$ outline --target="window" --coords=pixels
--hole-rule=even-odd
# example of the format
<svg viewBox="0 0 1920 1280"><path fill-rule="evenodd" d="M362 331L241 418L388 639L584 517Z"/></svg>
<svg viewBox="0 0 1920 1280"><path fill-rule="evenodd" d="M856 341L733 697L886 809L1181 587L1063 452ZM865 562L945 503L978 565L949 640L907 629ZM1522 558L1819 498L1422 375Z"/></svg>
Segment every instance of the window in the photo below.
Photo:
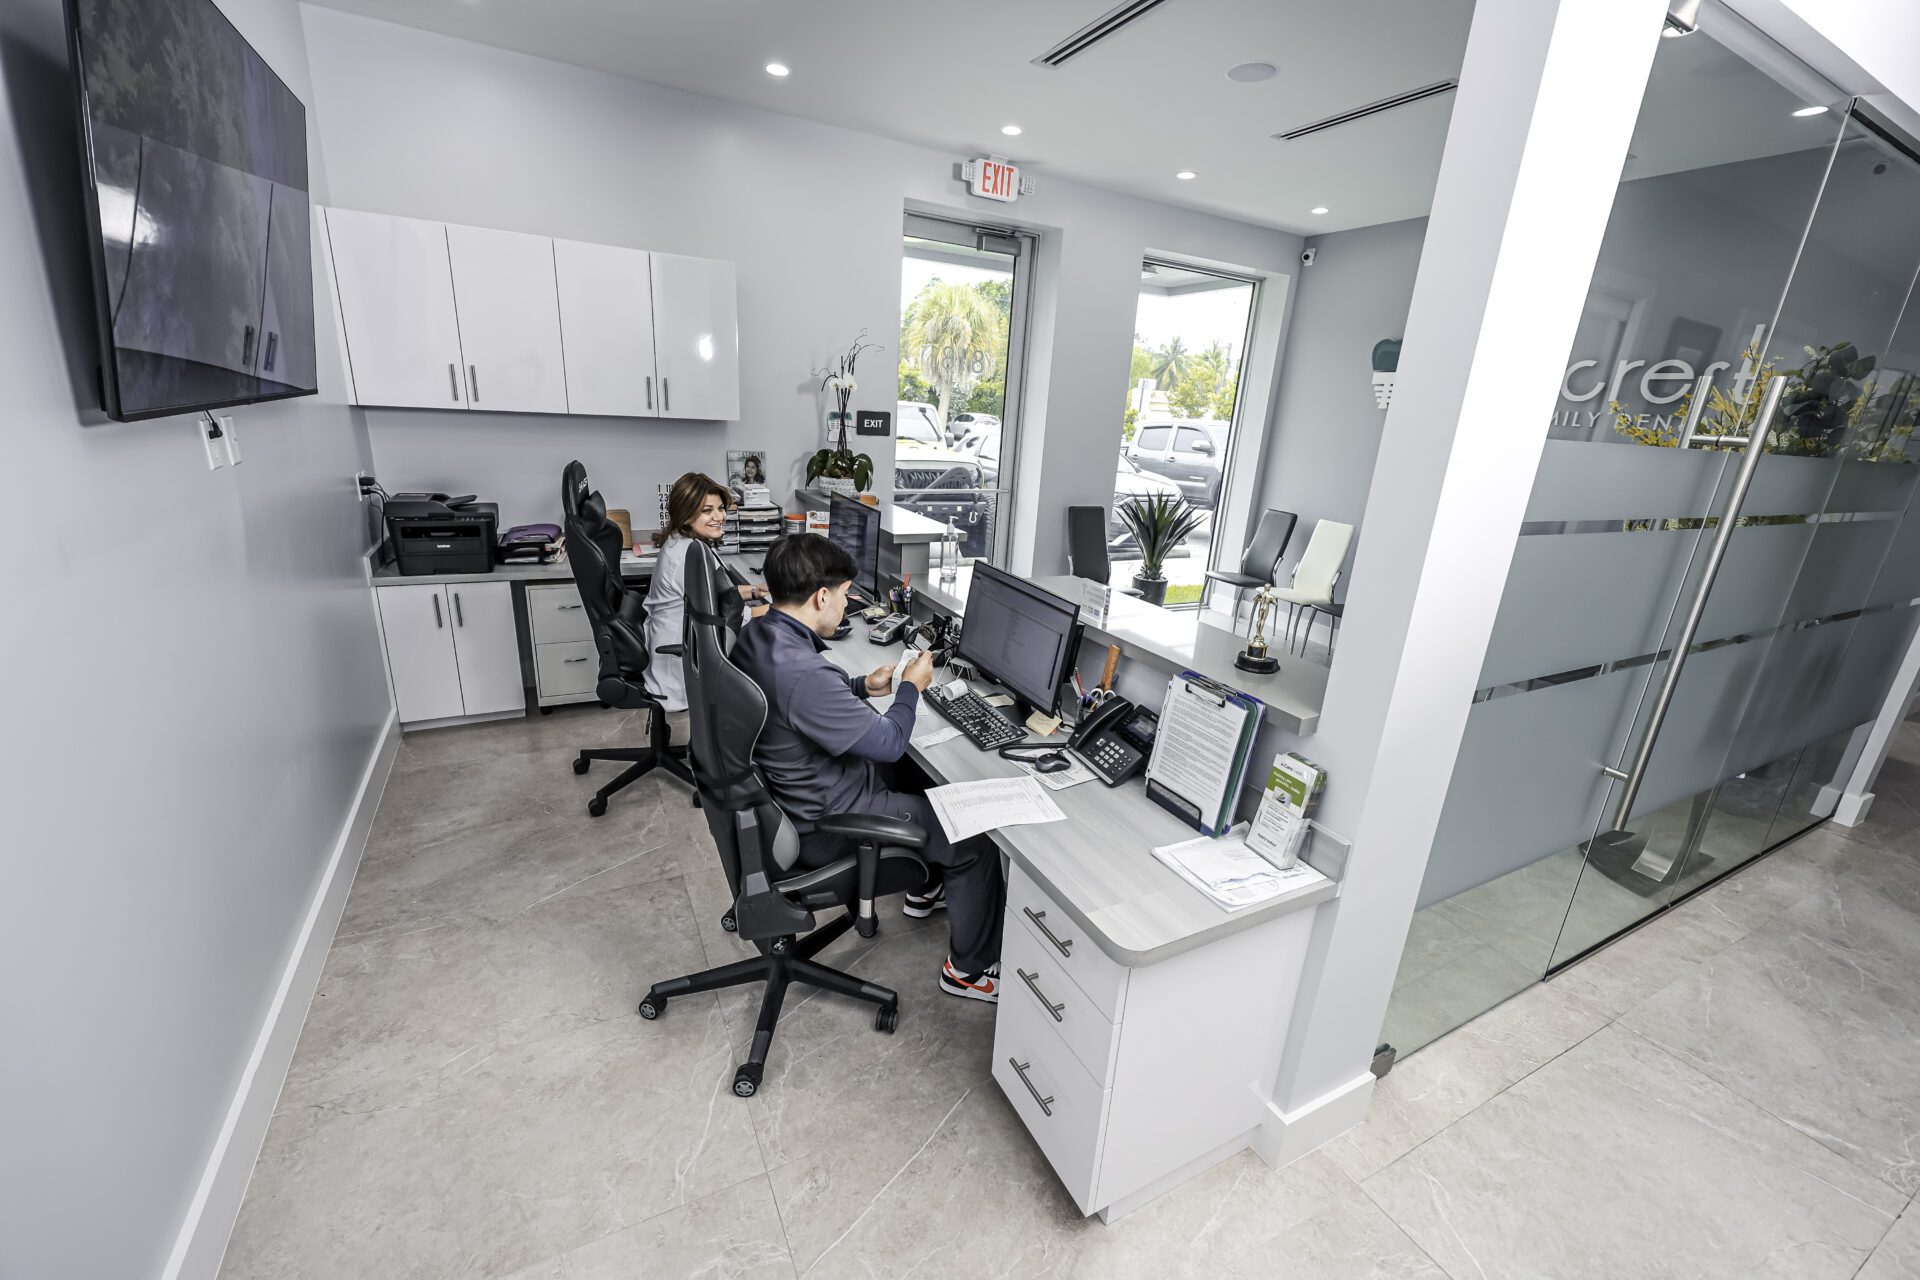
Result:
<svg viewBox="0 0 1920 1280"><path fill-rule="evenodd" d="M1209 454L1215 453L1215 447L1209 434L1199 429L1190 427L1179 427L1176 437L1176 451Z"/></svg>
<svg viewBox="0 0 1920 1280"><path fill-rule="evenodd" d="M1143 451L1164 452L1167 448L1171 428L1167 426L1152 426L1142 428L1139 434L1139 449Z"/></svg>
<svg viewBox="0 0 1920 1280"><path fill-rule="evenodd" d="M933 409L928 405L902 401L899 405L897 434L899 439L932 446L940 445L940 433L934 417Z"/></svg>

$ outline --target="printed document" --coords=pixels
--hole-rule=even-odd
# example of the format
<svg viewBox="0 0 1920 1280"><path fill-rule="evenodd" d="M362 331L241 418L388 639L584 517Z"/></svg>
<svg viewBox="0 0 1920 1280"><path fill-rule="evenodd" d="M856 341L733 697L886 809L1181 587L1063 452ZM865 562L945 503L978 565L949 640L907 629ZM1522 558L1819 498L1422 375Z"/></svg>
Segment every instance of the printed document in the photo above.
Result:
<svg viewBox="0 0 1920 1280"><path fill-rule="evenodd" d="M1032 775L949 784L928 789L925 794L949 839L957 842L993 829L1017 825L1061 821L1065 815Z"/></svg>

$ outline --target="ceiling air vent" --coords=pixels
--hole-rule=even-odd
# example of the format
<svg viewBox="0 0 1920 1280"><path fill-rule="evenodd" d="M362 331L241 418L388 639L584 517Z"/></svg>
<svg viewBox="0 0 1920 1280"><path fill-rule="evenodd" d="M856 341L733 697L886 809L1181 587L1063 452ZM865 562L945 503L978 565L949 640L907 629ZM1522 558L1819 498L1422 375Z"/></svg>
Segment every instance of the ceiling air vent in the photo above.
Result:
<svg viewBox="0 0 1920 1280"><path fill-rule="evenodd" d="M1166 0L1131 0L1114 8L1060 42L1045 53L1031 60L1035 66L1058 67L1162 4Z"/></svg>
<svg viewBox="0 0 1920 1280"><path fill-rule="evenodd" d="M1286 132L1272 135L1276 140L1294 140L1448 92L1457 88L1458 80L1447 79L1394 95L1339 114L1333 115Z"/></svg>

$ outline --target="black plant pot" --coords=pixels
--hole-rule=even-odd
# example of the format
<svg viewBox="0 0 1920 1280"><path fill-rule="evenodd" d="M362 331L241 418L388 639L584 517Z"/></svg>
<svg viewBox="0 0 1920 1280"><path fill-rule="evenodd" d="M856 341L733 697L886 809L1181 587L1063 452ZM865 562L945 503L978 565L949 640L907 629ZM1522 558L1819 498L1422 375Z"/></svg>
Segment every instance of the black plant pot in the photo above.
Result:
<svg viewBox="0 0 1920 1280"><path fill-rule="evenodd" d="M1133 587L1149 602L1155 605L1163 605L1169 584L1167 579L1162 575L1149 576L1137 573L1132 580Z"/></svg>

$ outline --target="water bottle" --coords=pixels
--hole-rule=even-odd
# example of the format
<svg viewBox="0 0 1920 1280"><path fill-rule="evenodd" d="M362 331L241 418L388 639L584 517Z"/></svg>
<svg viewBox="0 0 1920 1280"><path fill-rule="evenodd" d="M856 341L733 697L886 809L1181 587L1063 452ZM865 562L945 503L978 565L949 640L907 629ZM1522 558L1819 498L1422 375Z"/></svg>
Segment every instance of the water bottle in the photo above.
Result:
<svg viewBox="0 0 1920 1280"><path fill-rule="evenodd" d="M959 537L953 518L949 516L942 545L940 580L943 584L950 584L956 581L959 557Z"/></svg>

